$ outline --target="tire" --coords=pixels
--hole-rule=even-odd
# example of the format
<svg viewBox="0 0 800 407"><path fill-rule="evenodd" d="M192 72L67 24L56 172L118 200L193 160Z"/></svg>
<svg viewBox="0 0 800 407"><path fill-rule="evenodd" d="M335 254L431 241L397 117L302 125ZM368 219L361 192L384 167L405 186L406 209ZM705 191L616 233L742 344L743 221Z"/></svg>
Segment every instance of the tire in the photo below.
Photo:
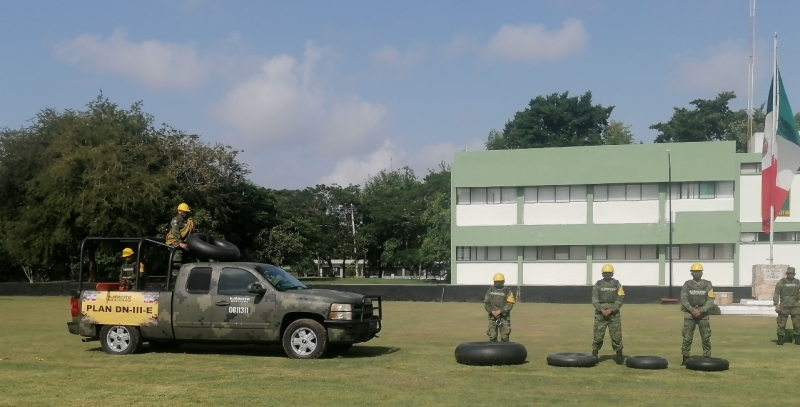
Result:
<svg viewBox="0 0 800 407"><path fill-rule="evenodd" d="M597 364L597 360L593 355L582 353L552 353L547 356L547 364L552 366L561 367L592 367Z"/></svg>
<svg viewBox="0 0 800 407"><path fill-rule="evenodd" d="M101 347L106 353L114 355L126 355L136 352L141 344L141 338L138 329L132 326L116 325L106 325L101 329L100 336Z"/></svg>
<svg viewBox="0 0 800 407"><path fill-rule="evenodd" d="M223 239L206 234L200 233L192 233L186 239L186 243L190 252L199 257L221 261L235 261L239 259L240 255L240 250L233 244Z"/></svg>
<svg viewBox="0 0 800 407"><path fill-rule="evenodd" d="M627 367L631 368L644 369L649 369L653 370L658 369L666 369L668 366L668 361L664 358L656 356L631 356L626 359L625 363Z"/></svg>
<svg viewBox="0 0 800 407"><path fill-rule="evenodd" d="M178 348L181 344L179 342L167 341L162 341L152 340L148 342L151 348L158 350L166 350Z"/></svg>
<svg viewBox="0 0 800 407"><path fill-rule="evenodd" d="M352 348L353 344L354 343L329 343L328 346L328 352L332 354L336 354L343 353L347 351Z"/></svg>
<svg viewBox="0 0 800 407"><path fill-rule="evenodd" d="M513 342L496 342L488 341L486 342L473 342L463 343L457 346L455 350L455 356L456 362L464 365L481 366L514 365L525 363L527 356L527 349L521 344Z"/></svg>
<svg viewBox="0 0 800 407"><path fill-rule="evenodd" d="M729 363L727 359L708 357L690 357L685 364L686 368L691 370L712 372L713 371L723 371L729 369Z"/></svg>
<svg viewBox="0 0 800 407"><path fill-rule="evenodd" d="M320 323L310 319L300 319L291 323L284 332L282 342L284 350L288 357L294 359L315 359L324 354L328 346L327 330Z"/></svg>

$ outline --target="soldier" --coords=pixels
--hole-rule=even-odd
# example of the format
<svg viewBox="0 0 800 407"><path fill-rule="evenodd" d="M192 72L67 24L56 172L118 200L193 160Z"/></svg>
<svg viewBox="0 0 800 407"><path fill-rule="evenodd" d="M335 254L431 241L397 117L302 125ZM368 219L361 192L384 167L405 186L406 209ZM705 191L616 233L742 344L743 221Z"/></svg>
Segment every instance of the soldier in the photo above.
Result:
<svg viewBox="0 0 800 407"><path fill-rule="evenodd" d="M512 292L509 288L504 286L505 279L503 274L497 273L493 276L494 285L486 293L484 301L484 308L488 314L489 322L487 332L490 341L497 341L498 332L499 330L501 342L508 342L510 337L511 329L510 312L516 302Z"/></svg>
<svg viewBox="0 0 800 407"><path fill-rule="evenodd" d="M612 265L606 263L602 268L602 279L598 280L593 287L592 292L592 304L595 308L594 325L594 340L592 346L592 354L597 360L599 351L603 345L605 333L607 327L612 343L612 348L616 352L615 359L616 363L620 365L624 363L620 310L625 296L624 290L620 282L613 278L614 269Z"/></svg>
<svg viewBox="0 0 800 407"><path fill-rule="evenodd" d="M712 284L710 281L702 279L703 267L700 263L694 263L690 269L693 279L686 281L682 288L680 301L681 309L684 313L683 338L682 349L683 361L681 365L683 366L689 358L695 327L699 327L700 336L702 340L703 354L704 357L711 357L711 330L709 318L709 312L714 303L715 296Z"/></svg>
<svg viewBox="0 0 800 407"><path fill-rule="evenodd" d="M121 290L130 289L136 285L138 278L135 272L135 265L133 262L133 257L134 251L130 248L125 248L122 252L123 263L121 267L119 279L120 287ZM140 262L139 267L139 277L144 273L144 266Z"/></svg>
<svg viewBox="0 0 800 407"><path fill-rule="evenodd" d="M194 231L194 224L193 219L188 215L191 211L189 206L185 203L181 203L177 208L177 215L170 221L170 228L166 236L166 244L173 247L174 251L172 267L172 276L176 277L183 259L183 251L187 249L185 241L187 236Z"/></svg>
<svg viewBox="0 0 800 407"><path fill-rule="evenodd" d="M785 341L784 337L787 320L791 316L792 321L793 333L795 340L795 344L800 345L800 281L795 278L795 267L789 267L786 273L786 277L780 280L776 285L773 298L773 302L775 306L775 310L778 314L777 321L777 345L783 345Z"/></svg>

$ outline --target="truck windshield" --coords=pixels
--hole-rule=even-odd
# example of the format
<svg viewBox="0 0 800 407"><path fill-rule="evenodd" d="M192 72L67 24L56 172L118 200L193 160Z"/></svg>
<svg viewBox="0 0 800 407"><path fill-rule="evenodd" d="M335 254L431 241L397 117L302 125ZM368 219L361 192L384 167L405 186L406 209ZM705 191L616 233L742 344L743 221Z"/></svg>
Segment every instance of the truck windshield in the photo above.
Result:
<svg viewBox="0 0 800 407"><path fill-rule="evenodd" d="M277 290L282 291L297 289L306 289L309 288L294 277L282 269L278 267L270 265L259 265L255 267L257 271L267 279Z"/></svg>

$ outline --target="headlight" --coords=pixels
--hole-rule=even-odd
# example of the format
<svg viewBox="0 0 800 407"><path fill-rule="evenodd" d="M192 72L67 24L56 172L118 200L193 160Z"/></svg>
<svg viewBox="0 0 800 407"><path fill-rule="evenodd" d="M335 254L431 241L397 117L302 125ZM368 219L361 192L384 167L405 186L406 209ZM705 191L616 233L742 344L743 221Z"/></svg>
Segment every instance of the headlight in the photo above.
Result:
<svg viewBox="0 0 800 407"><path fill-rule="evenodd" d="M365 305L372 305L372 299L370 298L366 298L364 302Z"/></svg>
<svg viewBox="0 0 800 407"><path fill-rule="evenodd" d="M352 304L332 304L330 308L330 320L352 320Z"/></svg>

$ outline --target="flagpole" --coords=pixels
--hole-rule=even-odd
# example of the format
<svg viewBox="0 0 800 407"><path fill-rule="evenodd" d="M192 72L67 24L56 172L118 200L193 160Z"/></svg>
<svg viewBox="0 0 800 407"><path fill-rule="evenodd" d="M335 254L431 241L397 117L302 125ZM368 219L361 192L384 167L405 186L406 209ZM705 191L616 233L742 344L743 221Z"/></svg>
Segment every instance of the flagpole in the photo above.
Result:
<svg viewBox="0 0 800 407"><path fill-rule="evenodd" d="M751 44L751 50L749 64L748 102L748 106L747 110L748 114L747 151L751 152L755 151L756 146L751 144L754 143L753 136L753 123L754 109L753 105L754 81L754 65L755 43L755 6L756 0L751 0L750 11Z"/></svg>
<svg viewBox="0 0 800 407"><path fill-rule="evenodd" d="M773 116L772 120L773 120L772 132L769 136L771 140L772 148L772 155L778 159L779 152L777 150L776 140L778 116L780 115L778 91L779 93L778 83L777 50L777 33L774 33L774 40L773 73L773 111L772 109ZM770 265L773 265L774 259L773 254L774 232L774 227L775 211L773 195L774 188L770 188L770 254L769 259ZM776 169L776 179L777 177L777 167Z"/></svg>

